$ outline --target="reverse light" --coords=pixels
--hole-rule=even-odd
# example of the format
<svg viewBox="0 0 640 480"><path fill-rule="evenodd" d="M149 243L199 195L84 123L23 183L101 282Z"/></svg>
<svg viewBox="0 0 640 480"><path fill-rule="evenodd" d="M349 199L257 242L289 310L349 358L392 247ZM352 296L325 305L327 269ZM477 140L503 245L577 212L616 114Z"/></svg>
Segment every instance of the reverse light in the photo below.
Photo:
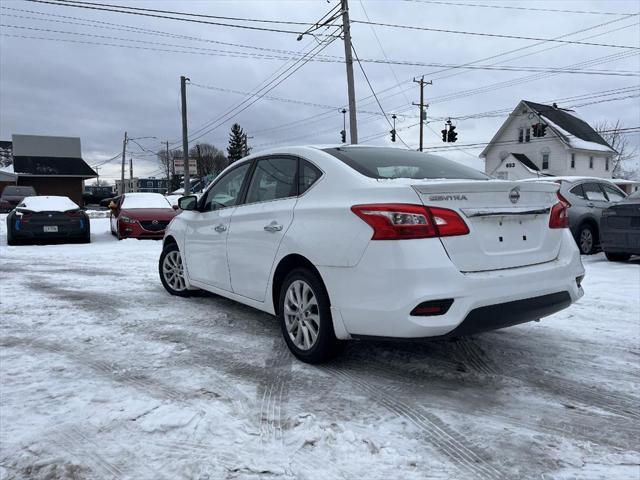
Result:
<svg viewBox="0 0 640 480"><path fill-rule="evenodd" d="M372 240L391 240L429 238L443 236L464 235L470 232L468 227L459 215L453 210L426 207L421 205L407 204L371 204L367 205L358 205L351 207L352 211L374 229Z"/></svg>
<svg viewBox="0 0 640 480"><path fill-rule="evenodd" d="M453 302L453 299L443 299L441 300L436 300L424 302L418 305L411 311L410 316L436 316L446 314Z"/></svg>
<svg viewBox="0 0 640 480"><path fill-rule="evenodd" d="M568 210L567 206L563 202L559 202L552 207L549 222L549 227L553 229L569 228L569 223Z"/></svg>

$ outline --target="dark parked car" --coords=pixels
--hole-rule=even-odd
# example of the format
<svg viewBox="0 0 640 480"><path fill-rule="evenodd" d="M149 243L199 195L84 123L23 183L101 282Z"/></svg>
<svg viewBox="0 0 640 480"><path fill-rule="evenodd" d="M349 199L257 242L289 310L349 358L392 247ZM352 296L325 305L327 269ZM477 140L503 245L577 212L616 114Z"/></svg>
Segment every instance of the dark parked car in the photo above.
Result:
<svg viewBox="0 0 640 480"><path fill-rule="evenodd" d="M22 186L8 185L3 190L0 200L0 213L5 213L12 210L26 197L37 195L35 189L31 186Z"/></svg>
<svg viewBox="0 0 640 480"><path fill-rule="evenodd" d="M7 245L16 245L27 242L44 242L77 241L83 243L90 243L90 224L89 217L80 207L67 197L57 196L31 196L24 199L7 217Z"/></svg>
<svg viewBox="0 0 640 480"><path fill-rule="evenodd" d="M640 255L640 192L639 190L617 204L608 208L602 212L600 224L600 238L601 246L608 260L613 261L626 261L633 255Z"/></svg>
<svg viewBox="0 0 640 480"><path fill-rule="evenodd" d="M597 252L600 242L600 217L603 211L612 205L619 202L625 198L626 194L614 184L602 178L580 177L546 177L538 179L524 181L552 181L560 184L559 196L568 206L570 229L582 254L590 255Z"/></svg>

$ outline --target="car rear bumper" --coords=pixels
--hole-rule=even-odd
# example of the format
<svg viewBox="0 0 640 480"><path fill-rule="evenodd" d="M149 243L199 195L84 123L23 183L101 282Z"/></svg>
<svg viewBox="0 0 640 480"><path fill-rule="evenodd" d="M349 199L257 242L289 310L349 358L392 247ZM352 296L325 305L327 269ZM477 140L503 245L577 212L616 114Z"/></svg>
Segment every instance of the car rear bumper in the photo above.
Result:
<svg viewBox="0 0 640 480"><path fill-rule="evenodd" d="M564 309L584 294L576 279L585 275L579 253L569 231L565 229L559 254L555 260L541 264L487 272L463 273L455 268L438 239L408 240L397 242L371 242L358 265L350 268L318 267L327 287L335 316L339 315L346 332L355 337L417 338L455 336L499 328L538 319ZM429 316L414 316L410 314L419 303L453 298L451 306L444 314Z"/></svg>
<svg viewBox="0 0 640 480"><path fill-rule="evenodd" d="M640 254L640 229L636 228L622 229L614 229L602 226L601 225L600 240L600 244L602 249L607 252L616 253Z"/></svg>

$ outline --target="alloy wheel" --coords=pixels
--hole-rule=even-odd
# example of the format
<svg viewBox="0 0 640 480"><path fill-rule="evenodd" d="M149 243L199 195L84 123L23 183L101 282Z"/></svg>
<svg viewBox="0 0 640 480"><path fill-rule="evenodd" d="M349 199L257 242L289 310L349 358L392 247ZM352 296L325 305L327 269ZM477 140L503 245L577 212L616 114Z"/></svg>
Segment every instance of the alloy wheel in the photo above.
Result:
<svg viewBox="0 0 640 480"><path fill-rule="evenodd" d="M284 307L284 319L287 332L291 340L298 349L305 350L309 350L314 346L318 338L320 327L320 317L317 299L314 292L309 284L302 280L295 280L288 288L285 296Z"/></svg>
<svg viewBox="0 0 640 480"><path fill-rule="evenodd" d="M585 228L581 231L580 238L580 243L581 250L584 254L592 251L593 245L593 235L590 229Z"/></svg>
<svg viewBox="0 0 640 480"><path fill-rule="evenodd" d="M184 278L184 270L180 252L176 250L172 250L166 255L163 262L162 269L163 275L166 282L173 290L180 292L186 290L186 284Z"/></svg>

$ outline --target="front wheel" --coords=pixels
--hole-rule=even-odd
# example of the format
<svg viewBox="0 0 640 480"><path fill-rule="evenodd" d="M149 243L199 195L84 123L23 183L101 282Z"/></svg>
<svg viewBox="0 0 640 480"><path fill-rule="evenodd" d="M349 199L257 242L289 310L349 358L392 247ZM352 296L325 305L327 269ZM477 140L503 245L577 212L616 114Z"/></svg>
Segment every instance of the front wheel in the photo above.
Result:
<svg viewBox="0 0 640 480"><path fill-rule="evenodd" d="M588 255L595 253L596 241L596 233L593 227L585 223L580 229L578 236L578 246L580 250L581 254Z"/></svg>
<svg viewBox="0 0 640 480"><path fill-rule="evenodd" d="M283 335L289 349L297 358L307 363L315 364L329 360L337 353L340 343L335 336L330 309L330 302L324 286L318 276L308 269L301 268L294 270L288 274L283 283L280 290L278 311Z"/></svg>
<svg viewBox="0 0 640 480"><path fill-rule="evenodd" d="M189 290L186 285L184 274L184 268L182 258L177 244L173 243L166 246L162 252L159 261L159 273L161 281L164 287L170 294L185 297L192 295L193 291Z"/></svg>
<svg viewBox="0 0 640 480"><path fill-rule="evenodd" d="M624 262L629 260L631 256L630 254L624 253L615 253L605 252L605 255L608 261L617 262Z"/></svg>

